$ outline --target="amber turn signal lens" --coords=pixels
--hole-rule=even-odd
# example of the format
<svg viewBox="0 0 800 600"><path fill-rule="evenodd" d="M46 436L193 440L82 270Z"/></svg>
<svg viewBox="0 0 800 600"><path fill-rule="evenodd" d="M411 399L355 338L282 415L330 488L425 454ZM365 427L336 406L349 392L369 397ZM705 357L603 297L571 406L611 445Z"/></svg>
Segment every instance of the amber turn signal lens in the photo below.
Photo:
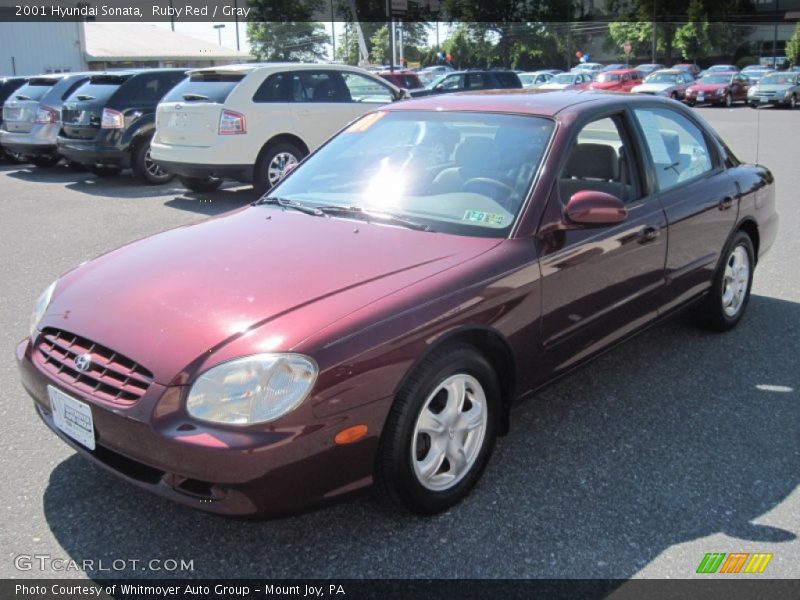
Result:
<svg viewBox="0 0 800 600"><path fill-rule="evenodd" d="M364 437L367 433L368 429L366 425L360 424L361 425L356 425L343 430L336 435L334 439L336 444L341 445L352 443Z"/></svg>

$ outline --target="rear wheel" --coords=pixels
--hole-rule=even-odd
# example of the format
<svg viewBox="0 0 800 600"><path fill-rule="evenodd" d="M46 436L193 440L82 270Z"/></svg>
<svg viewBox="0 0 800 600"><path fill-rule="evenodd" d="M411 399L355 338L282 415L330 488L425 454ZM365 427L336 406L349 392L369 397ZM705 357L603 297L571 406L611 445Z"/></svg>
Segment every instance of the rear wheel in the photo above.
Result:
<svg viewBox="0 0 800 600"><path fill-rule="evenodd" d="M121 167L110 165L97 165L90 167L90 171L97 176L102 178L111 177L116 177L122 171Z"/></svg>
<svg viewBox="0 0 800 600"><path fill-rule="evenodd" d="M270 190L280 179L286 166L291 164L295 164L301 160L305 156L305 152L293 144L286 142L282 142L269 147L261 156L255 169L253 188L259 196Z"/></svg>
<svg viewBox="0 0 800 600"><path fill-rule="evenodd" d="M725 98L724 103L725 107L730 108L733 104L733 99L732 94L728 93Z"/></svg>
<svg viewBox="0 0 800 600"><path fill-rule="evenodd" d="M788 105L789 109L795 109L797 106L797 98L795 93L791 97Z"/></svg>
<svg viewBox="0 0 800 600"><path fill-rule="evenodd" d="M211 192L217 189L222 185L223 181L221 178L211 177L200 178L194 177L188 177L180 176L178 181L188 189L194 192L201 193Z"/></svg>
<svg viewBox="0 0 800 600"><path fill-rule="evenodd" d="M742 318L749 300L755 262L755 255L751 238L744 231L738 231L727 244L716 272L711 290L699 308L697 316L701 325L714 331L726 331L735 327Z"/></svg>
<svg viewBox="0 0 800 600"><path fill-rule="evenodd" d="M26 156L12 151L5 150L5 156L8 161L12 163L19 164L25 164L29 161Z"/></svg>
<svg viewBox="0 0 800 600"><path fill-rule="evenodd" d="M383 431L376 467L376 480L380 488L399 506L417 514L433 514L445 510L465 497L481 476L494 447L501 400L500 387L496 373L486 359L470 345L460 344L446 347L431 353L409 378L397 395Z"/></svg>
<svg viewBox="0 0 800 600"><path fill-rule="evenodd" d="M158 165L150 156L150 146L151 139L147 139L137 144L133 152L132 161L133 170L136 177L145 183L151 185L158 185L167 183L173 180L175 176Z"/></svg>
<svg viewBox="0 0 800 600"><path fill-rule="evenodd" d="M86 172L88 168L84 165L80 163L74 162L68 162L68 167L72 170L76 172Z"/></svg>
<svg viewBox="0 0 800 600"><path fill-rule="evenodd" d="M48 168L56 166L60 161L61 157L57 155L42 155L30 158L30 163L37 167L44 168Z"/></svg>

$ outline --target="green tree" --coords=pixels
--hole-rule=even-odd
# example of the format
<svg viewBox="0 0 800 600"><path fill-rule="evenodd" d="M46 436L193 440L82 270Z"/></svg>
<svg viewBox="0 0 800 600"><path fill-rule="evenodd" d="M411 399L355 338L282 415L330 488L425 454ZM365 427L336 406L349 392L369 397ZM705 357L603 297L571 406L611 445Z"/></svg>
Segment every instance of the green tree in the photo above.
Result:
<svg viewBox="0 0 800 600"><path fill-rule="evenodd" d="M326 58L330 38L324 27L320 23L300 21L302 22L247 22L247 32L253 53L260 61L308 61Z"/></svg>
<svg viewBox="0 0 800 600"><path fill-rule="evenodd" d="M785 51L787 59L794 67L800 64L800 23L798 23L795 28L794 33L786 45Z"/></svg>
<svg viewBox="0 0 800 600"><path fill-rule="evenodd" d="M709 36L709 24L703 6L702 0L691 0L688 13L688 22L678 28L675 33L674 45L685 60L695 61L708 55L711 51L711 44Z"/></svg>

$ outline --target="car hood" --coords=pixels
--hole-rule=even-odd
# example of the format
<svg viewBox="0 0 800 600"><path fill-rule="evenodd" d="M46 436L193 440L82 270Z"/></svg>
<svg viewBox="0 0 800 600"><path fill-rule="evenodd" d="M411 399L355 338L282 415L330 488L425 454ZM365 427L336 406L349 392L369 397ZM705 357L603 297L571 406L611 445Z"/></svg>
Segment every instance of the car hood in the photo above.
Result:
<svg viewBox="0 0 800 600"><path fill-rule="evenodd" d="M728 84L692 84L689 89L690 90L696 92L703 92L705 93L709 92L713 92L720 89L726 88L730 86L729 82Z"/></svg>
<svg viewBox="0 0 800 600"><path fill-rule="evenodd" d="M647 83L635 86L632 90L632 92L649 93L653 93L662 92L671 88L676 85L673 83Z"/></svg>
<svg viewBox="0 0 800 600"><path fill-rule="evenodd" d="M558 83L543 83L538 89L551 89L556 90L565 89L570 87L574 84Z"/></svg>
<svg viewBox="0 0 800 600"><path fill-rule="evenodd" d="M282 322L281 341L269 350L284 351L322 328L380 298L476 256L496 245L500 240L424 232L357 221L316 217L261 205L163 233L129 244L80 266L61 278L39 329L52 327L75 333L119 353L151 370L157 382L168 384L192 362L280 316ZM289 314L290 327L285 326Z"/></svg>
<svg viewBox="0 0 800 600"><path fill-rule="evenodd" d="M616 89L622 87L621 82L600 82L596 81L591 83L589 87L594 90L611 90Z"/></svg>
<svg viewBox="0 0 800 600"><path fill-rule="evenodd" d="M787 84L759 84L756 86L754 86L755 92L752 93L765 92L785 92L795 86Z"/></svg>

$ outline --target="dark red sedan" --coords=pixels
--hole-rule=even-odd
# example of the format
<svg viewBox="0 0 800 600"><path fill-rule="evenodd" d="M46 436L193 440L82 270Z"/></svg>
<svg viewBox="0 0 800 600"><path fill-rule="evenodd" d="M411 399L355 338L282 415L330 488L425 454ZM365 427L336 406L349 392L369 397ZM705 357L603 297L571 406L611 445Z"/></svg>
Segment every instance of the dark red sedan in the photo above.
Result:
<svg viewBox="0 0 800 600"><path fill-rule="evenodd" d="M587 89L594 90L625 92L630 92L632 88L642 83L642 78L640 72L636 69L632 68L615 70L600 73Z"/></svg>
<svg viewBox="0 0 800 600"><path fill-rule="evenodd" d="M655 321L690 305L706 327L720 332L736 326L747 308L754 267L776 238L777 222L772 174L763 166L741 163L715 133L688 108L667 99L586 92L541 93L510 91L433 97L387 106L354 122L310 156L253 206L135 242L68 271L40 296L32 316L31 333L16 349L22 379L44 424L83 455L137 485L190 506L224 515L278 515L339 499L375 483L399 505L422 515L444 510L468 494L489 461L496 438L509 430L511 404ZM441 137L457 139L451 150L442 154Z"/></svg>
<svg viewBox="0 0 800 600"><path fill-rule="evenodd" d="M720 73L708 73L692 84L686 89L685 101L690 107L699 104L709 104L730 107L737 101L747 102L747 93L750 86L750 81L746 75L738 72L724 72Z"/></svg>

